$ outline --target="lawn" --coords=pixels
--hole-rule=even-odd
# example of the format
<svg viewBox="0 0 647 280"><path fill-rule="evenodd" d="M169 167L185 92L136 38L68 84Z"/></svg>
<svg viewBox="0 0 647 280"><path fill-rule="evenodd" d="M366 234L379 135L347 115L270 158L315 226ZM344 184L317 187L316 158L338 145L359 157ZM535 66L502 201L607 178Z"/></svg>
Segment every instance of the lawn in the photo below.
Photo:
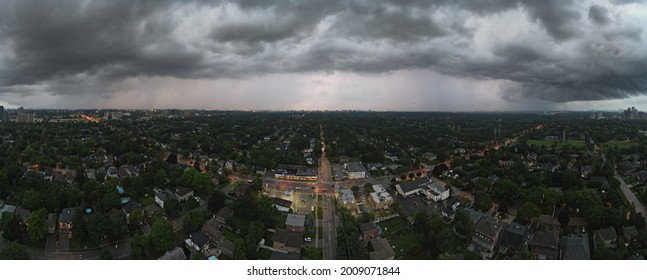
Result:
<svg viewBox="0 0 647 280"><path fill-rule="evenodd" d="M395 237L394 235L396 235L409 226L407 222L403 219L399 217L394 218L390 219L389 220L378 223L378 226L382 229L384 237L388 239Z"/></svg>
<svg viewBox="0 0 647 280"><path fill-rule="evenodd" d="M285 223L287 219L287 215L277 214L273 216L274 223L274 227L277 228L285 228Z"/></svg>
<svg viewBox="0 0 647 280"><path fill-rule="evenodd" d="M418 245L418 241L416 233L412 231L406 231L406 233L398 235L397 237L391 238L388 239L390 244L394 247L394 251L396 255L396 258L400 258L406 255L408 251L412 248Z"/></svg>
<svg viewBox="0 0 647 280"><path fill-rule="evenodd" d="M551 140L527 140L527 144L530 145L535 145L538 147L545 146L546 148L550 148L556 141L557 143L557 148L561 148L562 147L562 143L561 141ZM570 140L566 142L567 145L571 145L577 149L584 148L586 147L586 143L583 141L581 141Z"/></svg>
<svg viewBox="0 0 647 280"><path fill-rule="evenodd" d="M305 260L322 260L323 258L323 249L321 248L315 248L305 247L303 250L302 259Z"/></svg>
<svg viewBox="0 0 647 280"><path fill-rule="evenodd" d="M142 206L146 206L154 204L154 203L153 199L149 196L142 196L137 199L137 200Z"/></svg>
<svg viewBox="0 0 647 280"><path fill-rule="evenodd" d="M225 229L223 233L223 234L225 238L226 239L233 242L236 240L240 238L241 237L234 232L228 229Z"/></svg>
<svg viewBox="0 0 647 280"><path fill-rule="evenodd" d="M639 145L639 143L638 142L628 141L610 141L602 144L602 148L605 149L615 147L619 149L624 149Z"/></svg>

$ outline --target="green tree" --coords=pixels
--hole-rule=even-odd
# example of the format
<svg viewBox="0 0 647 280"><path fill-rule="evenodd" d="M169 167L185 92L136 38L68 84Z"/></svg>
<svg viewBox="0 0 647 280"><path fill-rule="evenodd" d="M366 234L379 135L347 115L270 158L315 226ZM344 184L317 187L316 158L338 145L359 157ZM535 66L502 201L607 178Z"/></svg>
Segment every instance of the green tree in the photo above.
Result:
<svg viewBox="0 0 647 280"><path fill-rule="evenodd" d="M242 260L246 259L246 254L245 256L246 249L244 241L242 238L240 238L235 241L234 259L237 260Z"/></svg>
<svg viewBox="0 0 647 280"><path fill-rule="evenodd" d="M140 259L143 257L145 248L148 246L148 238L140 233L136 233L133 237L132 244L132 251L131 256L135 259Z"/></svg>
<svg viewBox="0 0 647 280"><path fill-rule="evenodd" d="M170 249L173 245L173 230L172 225L169 221L161 219L157 219L153 225L151 230L150 239L151 244L157 252L164 252Z"/></svg>
<svg viewBox="0 0 647 280"><path fill-rule="evenodd" d="M488 193L480 191L476 193L475 198L474 207L479 210L485 212L489 211L492 206L492 201L490 196Z"/></svg>
<svg viewBox="0 0 647 280"><path fill-rule="evenodd" d="M178 200L174 198L173 198L164 202L164 208L167 214L172 217L178 217L180 212L180 204Z"/></svg>
<svg viewBox="0 0 647 280"><path fill-rule="evenodd" d="M110 223L110 227L109 232L110 236L114 239L118 239L124 236L128 231L128 229L125 221L122 215L118 214L111 214L109 215Z"/></svg>
<svg viewBox="0 0 647 280"><path fill-rule="evenodd" d="M15 241L19 239L22 235L20 227L20 222L16 217L14 213L6 212L2 214L0 221L0 229L3 233L4 238L8 240Z"/></svg>
<svg viewBox="0 0 647 280"><path fill-rule="evenodd" d="M530 202L525 202L527 203L522 204L518 210L517 214L517 218L523 221L523 222L527 222L534 218L538 217L541 215L541 211L534 203Z"/></svg>
<svg viewBox="0 0 647 280"><path fill-rule="evenodd" d="M110 218L106 214L98 212L92 214L88 216L87 226L88 236L91 241L98 244L108 232L112 224Z"/></svg>
<svg viewBox="0 0 647 280"><path fill-rule="evenodd" d="M209 212L215 214L225 206L226 195L221 191L216 189L210 197L207 203L207 208Z"/></svg>
<svg viewBox="0 0 647 280"><path fill-rule="evenodd" d="M145 214L143 210L138 208L137 208L133 210L128 217L128 221L129 225L137 226L145 220Z"/></svg>
<svg viewBox="0 0 647 280"><path fill-rule="evenodd" d="M466 240L470 240L475 228L470 216L468 212L462 208L457 209L453 223L457 233L465 237Z"/></svg>
<svg viewBox="0 0 647 280"><path fill-rule="evenodd" d="M192 211L185 215L183 222L183 227L186 233L192 233L197 231L201 228L205 221L204 214L199 211Z"/></svg>
<svg viewBox="0 0 647 280"><path fill-rule="evenodd" d="M21 245L17 243L13 242L7 246L1 251L0 252L0 260L29 260L30 256L26 249Z"/></svg>
<svg viewBox="0 0 647 280"><path fill-rule="evenodd" d="M47 212L43 207L30 215L27 221L28 225L27 230L30 240L34 242L39 242L45 239L47 231L47 225L46 220L47 216Z"/></svg>

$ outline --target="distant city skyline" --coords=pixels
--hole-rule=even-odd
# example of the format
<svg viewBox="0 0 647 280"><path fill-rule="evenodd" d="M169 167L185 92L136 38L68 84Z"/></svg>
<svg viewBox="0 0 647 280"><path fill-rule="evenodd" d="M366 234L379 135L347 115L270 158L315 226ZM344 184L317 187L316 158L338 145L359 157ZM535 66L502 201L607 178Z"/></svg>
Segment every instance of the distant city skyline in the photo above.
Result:
<svg viewBox="0 0 647 280"><path fill-rule="evenodd" d="M554 1L499 0L485 2L461 1L302 1L291 3L280 1L113 1L105 2L0 0L0 101L3 108L101 109L308 110L443 111L531 111L554 110L585 111L620 111L630 107L647 110L647 35L644 24L647 13L647 2L638 0Z"/></svg>

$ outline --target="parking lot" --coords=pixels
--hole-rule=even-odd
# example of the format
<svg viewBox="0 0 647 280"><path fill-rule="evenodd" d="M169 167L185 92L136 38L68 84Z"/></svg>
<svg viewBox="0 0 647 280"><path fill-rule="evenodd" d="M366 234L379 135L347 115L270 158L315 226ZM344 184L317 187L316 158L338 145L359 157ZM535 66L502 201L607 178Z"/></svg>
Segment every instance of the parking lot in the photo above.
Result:
<svg viewBox="0 0 647 280"><path fill-rule="evenodd" d="M414 195L404 198L400 198L402 205L403 211L406 219L413 222L413 216L416 212L421 211L426 211L430 215L440 215L441 213L442 207L438 205L438 203L432 201L428 201L424 196L420 195Z"/></svg>

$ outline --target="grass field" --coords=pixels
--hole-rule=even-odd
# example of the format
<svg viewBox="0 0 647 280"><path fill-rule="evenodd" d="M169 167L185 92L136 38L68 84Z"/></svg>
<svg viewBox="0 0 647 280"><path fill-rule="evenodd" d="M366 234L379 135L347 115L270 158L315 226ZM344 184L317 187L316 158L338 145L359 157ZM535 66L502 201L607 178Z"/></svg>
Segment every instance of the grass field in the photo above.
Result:
<svg viewBox="0 0 647 280"><path fill-rule="evenodd" d="M557 143L557 148L561 148L563 144L562 143L561 141L549 140L527 140L527 144L530 145L535 145L539 147L544 146L548 148L550 148L556 141ZM585 148L586 148L586 143L583 141L578 141L570 140L565 143L578 149Z"/></svg>
<svg viewBox="0 0 647 280"><path fill-rule="evenodd" d="M379 227L382 229L384 237L389 239L397 236L402 233L402 230L408 227L408 223L403 219L399 217L394 218L390 219L389 220L378 223Z"/></svg>
<svg viewBox="0 0 647 280"><path fill-rule="evenodd" d="M615 147L619 149L624 149L639 145L639 143L638 142L628 141L610 141L602 144L602 148L605 149Z"/></svg>

